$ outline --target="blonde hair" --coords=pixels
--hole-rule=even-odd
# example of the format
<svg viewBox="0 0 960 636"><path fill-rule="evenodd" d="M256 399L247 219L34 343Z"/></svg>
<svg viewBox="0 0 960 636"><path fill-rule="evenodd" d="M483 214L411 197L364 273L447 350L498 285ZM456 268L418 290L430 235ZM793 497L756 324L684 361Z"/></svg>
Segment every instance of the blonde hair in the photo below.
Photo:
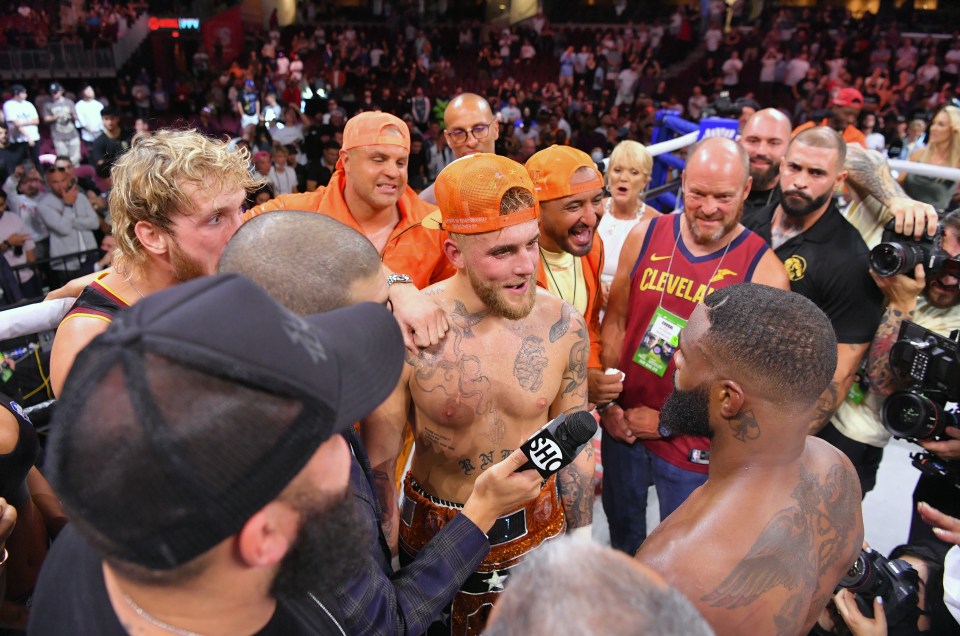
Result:
<svg viewBox="0 0 960 636"><path fill-rule="evenodd" d="M631 168L636 168L649 179L653 168L653 158L644 146L638 142L631 140L624 140L617 144L611 153L609 158L607 170L604 176L608 178L614 166L619 165Z"/></svg>
<svg viewBox="0 0 960 636"><path fill-rule="evenodd" d="M272 154L275 159L278 156L282 156L289 159L289 153L284 145L277 141L272 142Z"/></svg>
<svg viewBox="0 0 960 636"><path fill-rule="evenodd" d="M134 229L138 222L148 222L164 232L170 233L174 214L189 214L192 204L183 187L191 183L199 189L221 191L227 188L239 187L251 193L265 181L251 176L249 168L249 152L244 148L230 153L225 142L209 138L193 130L159 130L152 133L139 133L132 140L130 149L117 160L112 169L113 187L110 197L110 209L117 246L115 257L118 268L129 275L147 259Z"/></svg>
<svg viewBox="0 0 960 636"><path fill-rule="evenodd" d="M934 120L939 114L944 113L948 118L951 131L949 146L947 154L948 166L952 168L960 167L960 108L948 105L943 107L934 116ZM933 146L929 141L919 156L919 161L923 163L931 163L935 152Z"/></svg>

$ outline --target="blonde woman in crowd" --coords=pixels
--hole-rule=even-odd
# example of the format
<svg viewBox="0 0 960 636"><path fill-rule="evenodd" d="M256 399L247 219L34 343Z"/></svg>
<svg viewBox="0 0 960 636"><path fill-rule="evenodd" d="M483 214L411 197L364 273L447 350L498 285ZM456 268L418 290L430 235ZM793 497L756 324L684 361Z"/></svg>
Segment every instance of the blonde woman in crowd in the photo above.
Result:
<svg viewBox="0 0 960 636"><path fill-rule="evenodd" d="M908 159L912 161L953 168L960 168L960 108L953 106L945 106L939 110L933 119L928 132L928 137L926 146L913 152ZM910 174L901 174L899 180L908 196L931 205L941 213L953 208L953 198L957 191L957 181Z"/></svg>
<svg viewBox="0 0 960 636"><path fill-rule="evenodd" d="M644 202L641 195L649 183L653 166L653 158L641 143L630 140L619 142L611 153L606 174L607 187L611 194L605 201L603 214L599 223L597 231L604 245L605 255L605 263L601 278L604 307L606 303L610 284L616 271L622 245L631 229L639 222L657 216L659 212Z"/></svg>

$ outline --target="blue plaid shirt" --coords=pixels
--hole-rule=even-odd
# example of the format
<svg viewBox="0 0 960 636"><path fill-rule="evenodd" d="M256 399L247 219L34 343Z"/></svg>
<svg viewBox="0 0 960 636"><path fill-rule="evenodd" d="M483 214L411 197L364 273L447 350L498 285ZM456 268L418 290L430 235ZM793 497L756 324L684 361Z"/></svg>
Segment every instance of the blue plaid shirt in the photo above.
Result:
<svg viewBox="0 0 960 636"><path fill-rule="evenodd" d="M397 571L393 570L387 545L381 531L379 506L373 490L369 460L355 431L351 429L344 434L352 449L351 482L365 523L378 539L376 549L372 544L369 554L355 576L336 590L337 600L349 633L357 635L422 634L449 605L456 593L491 550L487 537L475 524L462 514L455 516L418 554L412 563Z"/></svg>

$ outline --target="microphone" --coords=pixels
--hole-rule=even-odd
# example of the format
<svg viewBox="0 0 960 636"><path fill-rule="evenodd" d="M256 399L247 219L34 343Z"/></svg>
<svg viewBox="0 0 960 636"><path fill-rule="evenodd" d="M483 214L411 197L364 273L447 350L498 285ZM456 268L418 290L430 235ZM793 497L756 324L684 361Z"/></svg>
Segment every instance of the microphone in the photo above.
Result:
<svg viewBox="0 0 960 636"><path fill-rule="evenodd" d="M588 411L577 411L569 416L561 414L534 433L520 448L529 459L526 463L514 472L520 472L534 467L544 480L571 463L591 440L598 428L595 418Z"/></svg>

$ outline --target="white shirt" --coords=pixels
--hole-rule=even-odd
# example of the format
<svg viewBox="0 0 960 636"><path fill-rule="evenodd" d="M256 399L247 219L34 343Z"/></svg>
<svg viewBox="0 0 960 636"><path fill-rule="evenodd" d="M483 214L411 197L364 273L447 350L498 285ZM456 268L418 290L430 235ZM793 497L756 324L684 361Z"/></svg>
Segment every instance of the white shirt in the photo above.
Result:
<svg viewBox="0 0 960 636"><path fill-rule="evenodd" d="M273 187L275 196L292 193L297 185L297 179L295 170L291 166L286 166L283 172L279 172L272 166L268 174L268 178Z"/></svg>
<svg viewBox="0 0 960 636"><path fill-rule="evenodd" d="M104 107L99 101L92 99L90 100L82 100L76 103L75 108L81 127L81 136L84 141L92 143L103 131L101 113Z"/></svg>
<svg viewBox="0 0 960 636"><path fill-rule="evenodd" d="M35 119L39 119L37 111L33 104L27 100L21 101L14 99L10 99L3 104L3 113L7 123L9 134L10 143L22 143L30 141L36 142L40 139L39 128L36 124L25 126L18 128L12 123L15 121L21 121Z"/></svg>
<svg viewBox="0 0 960 636"><path fill-rule="evenodd" d="M736 86L739 82L739 72L742 70L743 64L742 60L732 58L725 61L722 67L723 75L723 84L726 86Z"/></svg>
<svg viewBox="0 0 960 636"><path fill-rule="evenodd" d="M604 203L605 207L605 212L598 223L597 232L603 242L604 250L604 267L600 277L603 283L610 284L616 272L621 250L628 234L640 220L645 210L645 204L641 204L640 212L635 218L626 220L615 218L611 210L612 204L612 198L607 198Z"/></svg>
<svg viewBox="0 0 960 636"><path fill-rule="evenodd" d="M790 60L787 64L786 72L784 78L784 84L788 86L793 87L803 79L810 67L809 62L798 57Z"/></svg>

